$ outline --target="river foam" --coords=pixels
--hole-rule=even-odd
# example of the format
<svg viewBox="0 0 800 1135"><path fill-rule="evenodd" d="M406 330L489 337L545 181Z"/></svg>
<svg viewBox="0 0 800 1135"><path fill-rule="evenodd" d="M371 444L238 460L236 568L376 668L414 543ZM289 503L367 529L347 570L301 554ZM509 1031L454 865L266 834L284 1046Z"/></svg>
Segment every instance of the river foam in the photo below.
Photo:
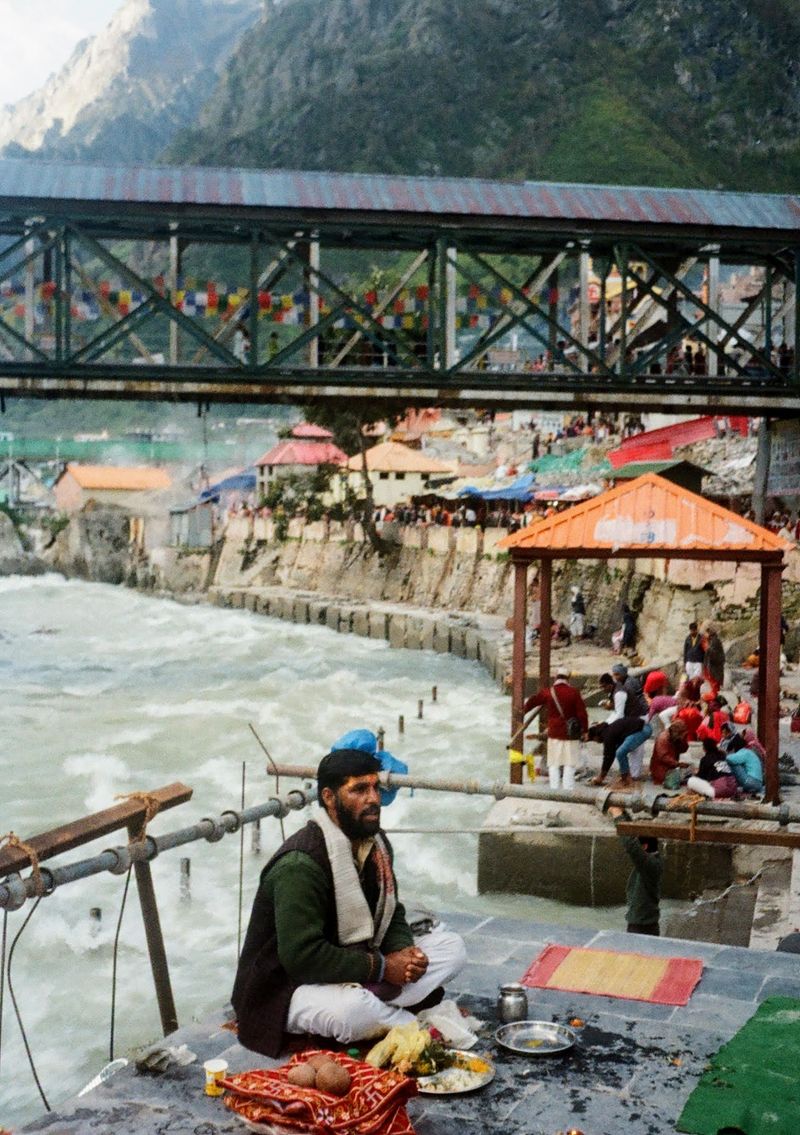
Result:
<svg viewBox="0 0 800 1135"><path fill-rule="evenodd" d="M148 790L180 779L195 789L192 801L152 821L153 833L173 830L240 804L244 771L246 804L264 801L276 791L250 723L277 762L315 765L337 736L354 727L386 728L386 746L421 776L504 779L509 704L477 664L438 654L390 649L385 642L340 635L323 627L297 626L243 612L152 599L127 589L47 577L0 580L0 660L7 727L0 755L3 777L0 831L31 835L111 804L117 794ZM56 1100L77 1090L108 1060L111 946L125 880L105 874L61 888L41 902L16 949L12 975L44 1089ZM197 843L154 860L153 872L180 1021L205 1013L227 1001L237 958L239 838L229 836L218 844ZM537 899L476 894L477 839L473 834L392 835L403 899L439 909L483 910L562 921L575 920L576 911ZM119 967L116 1056L160 1034L135 887L131 888L122 928ZM478 828L489 805L484 798L405 790L383 814L385 828ZM0 1064L0 1120L14 1124L41 1111L7 998ZM254 854L246 832L242 919L245 926L259 871L281 837L277 821L262 821L262 853ZM191 857L191 899L181 898L179 858ZM125 841L120 833L69 855L75 860ZM32 907L7 915L10 942ZM583 918L602 926L614 915L583 911ZM287 833L306 821L306 813L286 818ZM88 916L93 906L103 911L99 930ZM405 736L397 735L400 714L405 717ZM424 718L416 718L418 700L424 700ZM282 793L297 783L283 779Z"/></svg>

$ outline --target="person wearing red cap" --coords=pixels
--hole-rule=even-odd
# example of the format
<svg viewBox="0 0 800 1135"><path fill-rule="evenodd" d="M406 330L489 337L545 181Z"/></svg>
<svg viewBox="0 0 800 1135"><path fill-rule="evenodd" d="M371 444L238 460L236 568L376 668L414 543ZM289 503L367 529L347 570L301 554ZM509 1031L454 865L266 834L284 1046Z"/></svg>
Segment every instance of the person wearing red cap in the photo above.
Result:
<svg viewBox="0 0 800 1135"><path fill-rule="evenodd" d="M643 687L643 691L649 701L656 697L669 695L670 689L670 682L668 676L661 670L653 670L648 673L645 679Z"/></svg>

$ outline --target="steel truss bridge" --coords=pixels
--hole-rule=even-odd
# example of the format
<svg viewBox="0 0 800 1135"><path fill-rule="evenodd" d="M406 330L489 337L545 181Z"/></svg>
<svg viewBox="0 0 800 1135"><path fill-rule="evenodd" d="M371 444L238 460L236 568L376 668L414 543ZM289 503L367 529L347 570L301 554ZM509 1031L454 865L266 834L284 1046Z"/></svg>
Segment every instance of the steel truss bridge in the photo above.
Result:
<svg viewBox="0 0 800 1135"><path fill-rule="evenodd" d="M730 413L786 417L800 415L800 353L797 348L800 197L697 191L272 171L84 166L0 159L0 397L57 397L269 402L364 397L395 405L428 404L513 408ZM495 361L513 333L540 354L535 370L518 350L498 366ZM675 364L687 339L705 355L701 374ZM734 306L729 299L732 272L747 285Z"/></svg>

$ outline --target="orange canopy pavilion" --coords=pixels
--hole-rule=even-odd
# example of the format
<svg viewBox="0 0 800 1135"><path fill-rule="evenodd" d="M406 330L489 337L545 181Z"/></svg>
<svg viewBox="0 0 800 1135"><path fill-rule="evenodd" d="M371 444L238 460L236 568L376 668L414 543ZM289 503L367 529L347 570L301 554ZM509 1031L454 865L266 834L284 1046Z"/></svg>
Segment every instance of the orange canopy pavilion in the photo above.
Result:
<svg viewBox="0 0 800 1135"><path fill-rule="evenodd" d="M552 562L560 559L661 558L761 563L759 698L756 732L767 752L766 795L768 802L779 802L778 755L781 597L781 576L784 566L785 542L767 530L654 474L646 474L553 516L538 521L504 538L498 546L509 550L515 570L514 589L512 679L512 736L518 736L523 721L526 663L525 643L528 567L535 561L539 566L542 626L550 626L552 614ZM539 635L539 674L542 685L550 681L550 635ZM519 763L511 765L511 781L521 782L522 769Z"/></svg>

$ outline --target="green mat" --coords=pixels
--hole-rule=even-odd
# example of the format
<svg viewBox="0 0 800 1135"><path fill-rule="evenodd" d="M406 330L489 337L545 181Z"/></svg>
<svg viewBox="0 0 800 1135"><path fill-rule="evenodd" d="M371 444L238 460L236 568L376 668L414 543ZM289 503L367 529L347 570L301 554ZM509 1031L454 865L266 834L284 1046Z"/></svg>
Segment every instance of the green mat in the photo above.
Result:
<svg viewBox="0 0 800 1135"><path fill-rule="evenodd" d="M677 1130L695 1135L720 1135L724 1132L739 1132L745 1135L798 1135L800 1131L800 1000L784 997L772 997L762 1003L758 1010L739 1032L712 1057L709 1067L690 1096L678 1121Z"/></svg>

